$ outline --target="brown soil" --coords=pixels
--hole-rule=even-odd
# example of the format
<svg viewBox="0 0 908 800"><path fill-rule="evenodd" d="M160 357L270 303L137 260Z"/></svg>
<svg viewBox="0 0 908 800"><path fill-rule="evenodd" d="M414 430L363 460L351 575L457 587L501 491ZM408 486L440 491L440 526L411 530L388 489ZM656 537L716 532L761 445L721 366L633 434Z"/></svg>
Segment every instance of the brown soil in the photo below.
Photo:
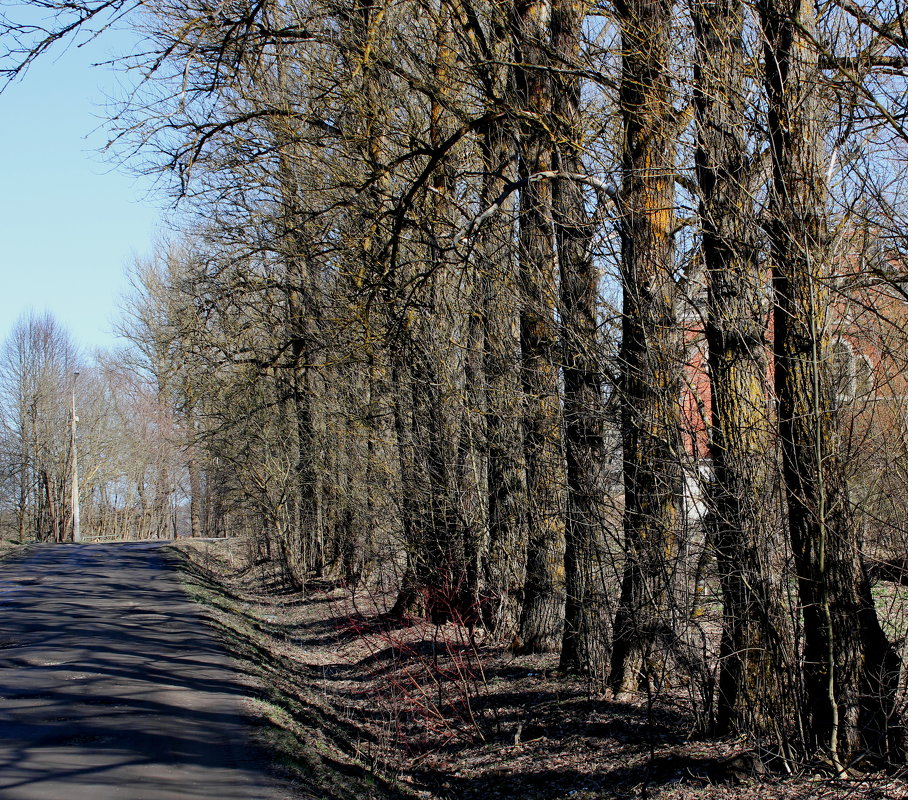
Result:
<svg viewBox="0 0 908 800"><path fill-rule="evenodd" d="M743 742L699 737L682 697L649 703L644 696L620 702L580 681L556 673L556 656L515 656L456 625L392 624L381 617L382 602L365 594L355 595L329 581L312 581L305 594L286 590L266 563L250 564L241 541L182 544L190 591L208 607L212 620L233 652L260 678L262 708L272 723L267 735L282 764L311 788L314 776L339 788L350 775L358 782L347 797L418 797L430 800L591 800L595 798L790 800L797 798L908 798L907 772L867 774L847 780L835 780L822 765L788 765L774 769Z"/></svg>

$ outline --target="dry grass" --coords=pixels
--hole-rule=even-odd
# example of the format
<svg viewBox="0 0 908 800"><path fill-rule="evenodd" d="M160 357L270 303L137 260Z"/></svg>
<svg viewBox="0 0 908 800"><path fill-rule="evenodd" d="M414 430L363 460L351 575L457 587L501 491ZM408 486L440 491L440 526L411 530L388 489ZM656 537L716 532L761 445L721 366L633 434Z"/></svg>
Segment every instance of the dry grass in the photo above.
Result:
<svg viewBox="0 0 908 800"><path fill-rule="evenodd" d="M908 786L900 775L880 774L849 781L836 780L806 767L783 777L759 770L741 742L697 738L690 715L681 700L648 704L645 698L619 703L579 681L556 674L554 656L515 657L454 625L393 626L379 616L383 599L352 595L332 582L313 582L307 595L287 591L266 563L251 564L241 542L184 544L190 589L207 607L223 639L259 678L270 722L269 742L286 768L295 770L302 789L324 797L418 797L436 800L534 800L586 800L610 798L781 800L816 798L908 798Z"/></svg>
<svg viewBox="0 0 908 800"><path fill-rule="evenodd" d="M19 543L18 539L14 538L0 538L0 560L7 557L13 557L18 553L22 552L28 545Z"/></svg>

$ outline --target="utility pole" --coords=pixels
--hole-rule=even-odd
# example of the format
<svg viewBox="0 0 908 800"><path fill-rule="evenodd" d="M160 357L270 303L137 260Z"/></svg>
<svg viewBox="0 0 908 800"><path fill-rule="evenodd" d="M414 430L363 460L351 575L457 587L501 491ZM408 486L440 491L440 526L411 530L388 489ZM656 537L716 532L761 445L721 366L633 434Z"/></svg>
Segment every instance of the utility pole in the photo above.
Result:
<svg viewBox="0 0 908 800"><path fill-rule="evenodd" d="M76 380L80 373L76 370L73 374L71 419L72 474L72 503L73 525L73 543L81 542L78 472L76 441L76 427L78 419L76 415L75 392Z"/></svg>

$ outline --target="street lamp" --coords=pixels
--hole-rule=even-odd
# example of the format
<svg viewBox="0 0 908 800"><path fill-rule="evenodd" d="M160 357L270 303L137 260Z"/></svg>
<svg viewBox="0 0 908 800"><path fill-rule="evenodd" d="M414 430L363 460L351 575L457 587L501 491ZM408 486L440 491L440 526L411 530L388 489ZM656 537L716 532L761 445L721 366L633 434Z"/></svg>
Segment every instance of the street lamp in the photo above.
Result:
<svg viewBox="0 0 908 800"><path fill-rule="evenodd" d="M76 426L78 419L76 415L75 394L76 380L80 373L76 370L73 374L71 418L72 474L72 502L73 524L73 543L81 542L80 523L80 515L79 494L76 440Z"/></svg>

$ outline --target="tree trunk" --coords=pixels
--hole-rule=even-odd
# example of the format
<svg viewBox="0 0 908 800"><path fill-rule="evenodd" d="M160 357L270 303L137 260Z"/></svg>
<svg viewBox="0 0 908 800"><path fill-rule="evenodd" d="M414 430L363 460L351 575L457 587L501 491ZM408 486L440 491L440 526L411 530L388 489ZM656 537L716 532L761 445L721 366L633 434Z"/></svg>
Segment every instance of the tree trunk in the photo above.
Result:
<svg viewBox="0 0 908 800"><path fill-rule="evenodd" d="M710 534L717 556L723 600L723 622L717 720L718 732L765 735L791 718L783 703L789 698L792 646L787 637L780 581L773 577L776 519L770 499L774 494L773 434L770 421L767 362L767 276L758 259L745 124L744 5L738 0L694 0L692 10L697 46L695 101L697 121L697 175L701 193L702 244L708 290L706 331L712 406L710 441L713 474L708 497Z"/></svg>
<svg viewBox="0 0 908 800"><path fill-rule="evenodd" d="M572 179L556 179L553 186L553 213L560 281L567 489L567 511L565 531L565 623L559 667L565 671L603 678L607 670L607 647L605 629L606 600L600 558L603 536L604 418L601 389L601 355L597 340L597 305L599 277L591 252L594 224L590 218L581 184ZM585 0L555 0L552 19L552 48L559 72L553 74L553 129L557 131L554 167L559 172L582 173L581 82L575 70L579 68L580 37L587 7Z"/></svg>
<svg viewBox="0 0 908 800"><path fill-rule="evenodd" d="M468 284L468 306L479 311L467 314L466 331L466 351L464 355L464 388L460 411L461 421L457 444L456 497L457 505L456 512L463 530L466 563L465 567L466 585L462 594L462 620L471 626L482 621L484 570L489 547L487 506L489 494L488 487L487 414L484 364L486 327L482 312L485 295L484 279L476 268L467 268L464 276Z"/></svg>
<svg viewBox="0 0 908 800"><path fill-rule="evenodd" d="M429 546L420 559L431 619L438 624L451 620L474 623L477 611L476 530L470 523L472 515L463 513L469 497L476 497L477 484L466 470L457 468L470 458L462 452L463 437L469 436L467 416L470 360L469 338L472 315L464 320L460 314L445 314L456 306L458 289L471 286L474 278L469 270L464 274L452 260L450 251L439 244L453 228L457 213L452 202L456 188L455 169L448 158L434 171L424 210L429 237L428 258L431 274L426 286L431 312L421 318L421 329L413 340L414 362L414 408L423 427L417 442L425 460L430 516L424 531ZM433 97L429 109L429 140L433 149L440 149L452 131L446 108L453 96L456 53L452 46L450 10L443 4L436 24L432 70ZM460 340L466 347L451 347Z"/></svg>
<svg viewBox="0 0 908 800"><path fill-rule="evenodd" d="M803 0L764 0L758 5L765 44L765 74L773 172L770 236L773 256L775 381L779 404L779 426L790 529L804 620L803 666L808 722L808 747L824 753L841 766L862 750L896 762L904 758L904 736L895 705L901 663L879 624L861 551L860 535L852 516L842 461L834 394L826 366L829 360L826 314L829 303L830 245L826 219L828 194L824 147L823 114L815 41L817 33L814 5Z"/></svg>
<svg viewBox="0 0 908 800"><path fill-rule="evenodd" d="M285 334L290 344L291 366L290 386L295 417L297 454L296 475L299 530L294 531L300 550L294 557L302 559L302 581L309 570L319 577L324 573L326 565L320 448L321 444L316 397L318 377L316 362L320 310L316 288L316 274L307 252L309 245L304 227L304 215L299 195L300 188L293 172L289 153L279 149L278 160L278 179L282 204L281 215L281 256L283 261L287 315ZM278 148L292 148L281 131L273 131L273 141Z"/></svg>
<svg viewBox="0 0 908 800"><path fill-rule="evenodd" d="M526 510L526 476L520 422L519 323L513 300L514 262L511 247L513 232L512 207L509 203L502 208L501 217L494 217L482 233L480 245L485 262L483 273L484 371L486 391L486 431L488 502L488 542L483 564L483 586L481 604L484 623L500 642L513 642L517 634L525 572L527 543ZM482 140L485 180L481 207L486 208L500 193L504 186L503 177L512 172L516 159L513 138L505 121L489 126Z"/></svg>
<svg viewBox="0 0 908 800"><path fill-rule="evenodd" d="M311 311L302 309L298 292L291 288L290 297L292 372L292 395L296 428L297 460L296 471L297 477L300 530L296 532L301 545L301 552L295 555L303 557L303 571L311 571L317 576L321 576L325 569L325 549L322 507L322 491L318 453L319 440L315 415L314 369L311 363L312 350L309 335L299 331L299 326Z"/></svg>
<svg viewBox="0 0 908 800"><path fill-rule="evenodd" d="M187 467L189 475L190 489L190 533L193 538L198 538L202 536L202 507L203 503L202 486L199 463L196 453L192 452L188 459ZM189 446L194 449L195 445Z"/></svg>
<svg viewBox="0 0 908 800"><path fill-rule="evenodd" d="M525 181L520 200L519 254L521 370L525 407L524 440L528 498L528 540L526 576L517 650L526 653L553 652L559 647L563 606L564 498L564 468L561 437L561 414L558 379L558 334L555 319L556 282L554 245L551 227L551 190L549 181L529 181L529 177L552 168L552 149L544 125L551 112L551 83L547 70L551 0L521 0L516 6L516 92L519 105L528 117L520 128L519 177Z"/></svg>
<svg viewBox="0 0 908 800"><path fill-rule="evenodd" d="M26 538L28 523L29 473L30 471L27 459L23 458L23 462L20 467L19 480L19 501L17 510L18 518L18 540L20 544L25 542Z"/></svg>
<svg viewBox="0 0 908 800"><path fill-rule="evenodd" d="M395 399L393 413L398 458L399 480L399 506L403 541L406 557L406 562L395 602L389 613L392 617L402 619L408 616L422 616L426 609L424 588L419 579L420 570L417 563L423 548L420 538L419 511L419 500L415 473L414 410L412 406L408 357L408 352L401 342L391 349L392 366L391 373L392 392Z"/></svg>
<svg viewBox="0 0 908 800"><path fill-rule="evenodd" d="M671 3L666 0L621 0L616 7L621 28L623 60L620 99L625 138L621 190L623 307L620 392L625 498L625 562L619 607L614 624L611 681L615 692L633 691L652 671L660 634L666 628L671 600L683 482L681 464L679 378L682 363L674 275L674 173L676 137L671 98Z"/></svg>

